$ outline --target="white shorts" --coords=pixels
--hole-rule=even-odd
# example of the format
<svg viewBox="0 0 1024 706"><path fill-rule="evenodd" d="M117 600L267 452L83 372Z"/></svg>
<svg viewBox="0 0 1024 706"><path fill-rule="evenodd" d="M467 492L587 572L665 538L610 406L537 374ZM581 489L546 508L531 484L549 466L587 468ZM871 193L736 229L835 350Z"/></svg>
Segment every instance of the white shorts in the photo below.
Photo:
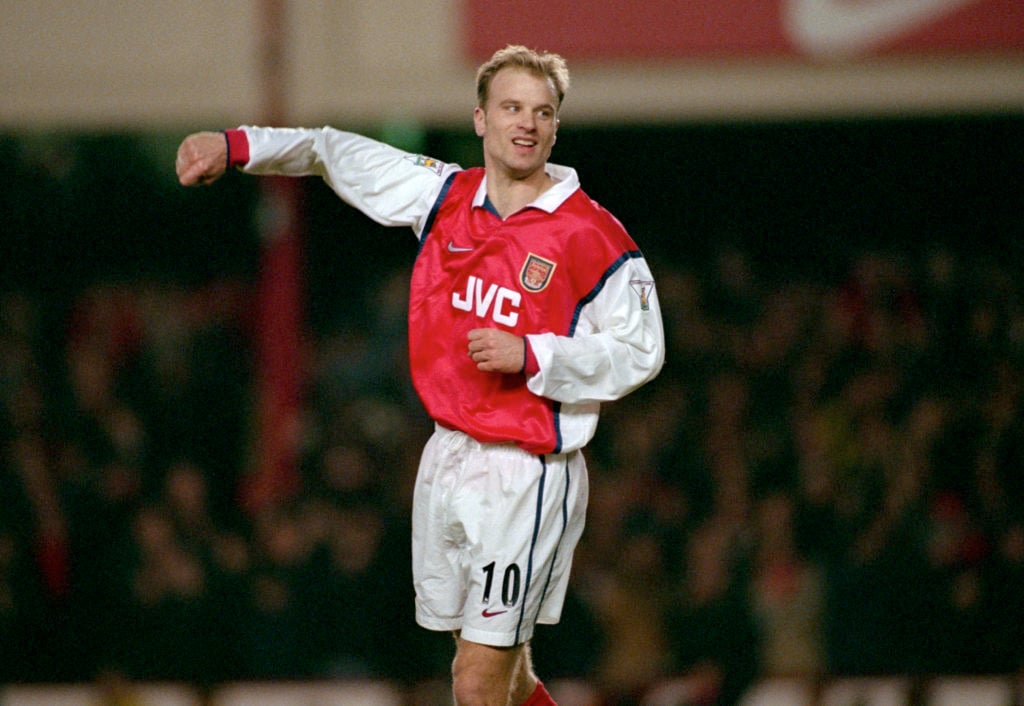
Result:
<svg viewBox="0 0 1024 706"><path fill-rule="evenodd" d="M501 648L529 641L536 623L553 624L559 620L568 583L573 553L584 527L589 482L582 452L537 456L510 444L483 444L460 432L437 427L424 449L415 485L412 548L417 623L430 630L459 631L464 639Z"/></svg>

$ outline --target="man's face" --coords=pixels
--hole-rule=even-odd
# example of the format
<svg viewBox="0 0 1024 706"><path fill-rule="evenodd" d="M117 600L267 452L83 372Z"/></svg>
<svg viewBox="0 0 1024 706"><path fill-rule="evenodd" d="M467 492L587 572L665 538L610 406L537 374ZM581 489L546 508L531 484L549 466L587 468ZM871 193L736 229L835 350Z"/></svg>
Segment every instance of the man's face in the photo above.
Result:
<svg viewBox="0 0 1024 706"><path fill-rule="evenodd" d="M499 170L514 179L525 179L541 172L550 155L558 127L557 110L557 95L549 81L527 70L516 67L506 67L495 74L490 83L487 105L474 111L475 133L482 138L485 164L488 170Z"/></svg>

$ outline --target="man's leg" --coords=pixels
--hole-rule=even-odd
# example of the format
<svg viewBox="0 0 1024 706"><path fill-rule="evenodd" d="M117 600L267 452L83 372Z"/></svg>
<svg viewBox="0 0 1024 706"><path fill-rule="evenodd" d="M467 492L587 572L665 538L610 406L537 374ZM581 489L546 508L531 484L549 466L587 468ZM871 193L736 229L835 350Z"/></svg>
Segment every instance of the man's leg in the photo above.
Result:
<svg viewBox="0 0 1024 706"><path fill-rule="evenodd" d="M557 706L544 686L533 670L532 655L529 641L522 646L522 651L517 662L517 670L513 679L510 696L510 705L515 706Z"/></svg>
<svg viewBox="0 0 1024 706"><path fill-rule="evenodd" d="M456 654L453 666L453 690L457 706L518 706L527 702L540 689L538 680L533 671L528 643L508 648L499 648L476 643L456 637ZM554 703L549 700L537 704Z"/></svg>

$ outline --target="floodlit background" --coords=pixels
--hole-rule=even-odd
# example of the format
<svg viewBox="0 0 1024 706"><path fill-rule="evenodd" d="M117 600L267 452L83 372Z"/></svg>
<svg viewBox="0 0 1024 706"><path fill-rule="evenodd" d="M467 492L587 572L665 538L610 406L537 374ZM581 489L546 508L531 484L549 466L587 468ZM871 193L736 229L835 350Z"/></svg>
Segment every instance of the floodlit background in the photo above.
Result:
<svg viewBox="0 0 1024 706"><path fill-rule="evenodd" d="M262 704L445 704L451 640L414 626L408 556L410 485L430 425L406 380L404 318L406 283L417 247L410 233L376 227L315 180L260 180L232 172L210 188L181 189L172 173L176 145L188 132L248 124L335 125L468 167L482 160L471 126L475 65L509 41L563 53L574 75L553 160L577 168L585 191L620 218L652 261L669 337L668 363L656 382L606 409L590 453L591 508L563 621L535 637L536 667L562 704L1010 704L1024 663L1024 288L1024 6L1017 0L664 0L642 3L512 0L375 3L266 1L0 2L0 661L0 704Z"/></svg>

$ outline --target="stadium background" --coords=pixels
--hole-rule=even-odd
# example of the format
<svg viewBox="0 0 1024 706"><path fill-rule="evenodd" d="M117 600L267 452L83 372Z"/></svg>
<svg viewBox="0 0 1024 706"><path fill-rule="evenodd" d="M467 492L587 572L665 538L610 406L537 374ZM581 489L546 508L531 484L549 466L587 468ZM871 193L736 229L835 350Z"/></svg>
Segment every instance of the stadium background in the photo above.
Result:
<svg viewBox="0 0 1024 706"><path fill-rule="evenodd" d="M723 700L789 676L823 703L852 703L868 693L828 691L847 677L894 677L897 694L928 703L946 675L963 688L997 686L994 698L1010 703L1024 654L1024 517L1021 512L1024 205L1024 19L1019 2L963 1L894 33L895 19L854 46L801 42L782 19L810 3L759 0L740 13L724 2L652 3L624 14L618 3L269 2L0 3L2 218L0 327L3 461L0 488L0 680L5 704L26 698L25 684L185 684L213 702L229 703L225 684L256 684L243 698L254 704L268 681L382 680L426 703L438 703L451 646L413 627L406 557L409 479L428 425L404 379L402 307L413 239L369 224L316 182L262 182L232 174L210 189L180 190L171 171L176 144L188 131L247 123L334 124L467 165L479 163L477 140L468 128L473 66L493 47L514 40L565 53L575 74L554 159L577 167L587 191L625 221L656 268L670 336L669 364L651 389L608 408L591 453L594 481L591 516L565 621L537 637L538 664L548 678L611 703L635 703L660 685L694 689L725 674Z"/></svg>

